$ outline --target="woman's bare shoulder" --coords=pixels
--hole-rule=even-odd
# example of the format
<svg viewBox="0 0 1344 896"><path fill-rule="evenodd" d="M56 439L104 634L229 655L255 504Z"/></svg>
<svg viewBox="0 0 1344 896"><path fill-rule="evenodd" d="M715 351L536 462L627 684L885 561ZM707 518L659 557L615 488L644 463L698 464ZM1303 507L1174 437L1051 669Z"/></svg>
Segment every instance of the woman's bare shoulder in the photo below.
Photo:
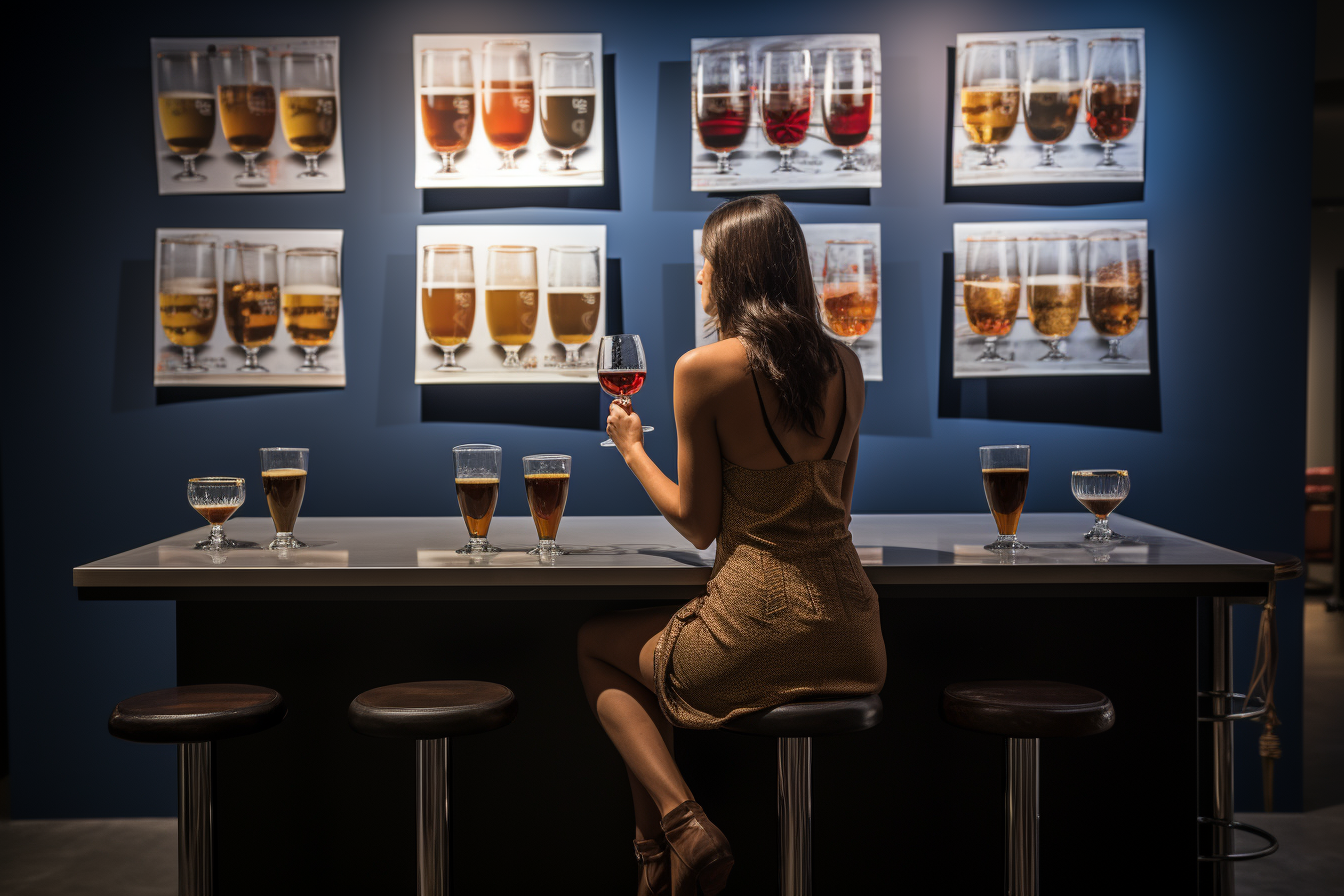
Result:
<svg viewBox="0 0 1344 896"><path fill-rule="evenodd" d="M698 387L713 389L731 384L741 379L746 366L746 353L739 340L734 338L713 343L693 349L683 355L677 362L674 375L678 379L694 384Z"/></svg>

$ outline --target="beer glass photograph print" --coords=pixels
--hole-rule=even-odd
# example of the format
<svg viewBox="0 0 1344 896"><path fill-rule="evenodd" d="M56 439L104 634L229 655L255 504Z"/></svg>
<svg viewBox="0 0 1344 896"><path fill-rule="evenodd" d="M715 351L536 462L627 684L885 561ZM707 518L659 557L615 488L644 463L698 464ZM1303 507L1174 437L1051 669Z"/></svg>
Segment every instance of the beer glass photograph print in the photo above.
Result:
<svg viewBox="0 0 1344 896"><path fill-rule="evenodd" d="M178 228L157 230L154 318L154 386L234 386L345 387L341 270L343 230Z"/></svg>
<svg viewBox="0 0 1344 896"><path fill-rule="evenodd" d="M416 188L576 186L604 185L603 61L601 33L520 34L418 34L413 36L415 183Z"/></svg>
<svg viewBox="0 0 1344 896"><path fill-rule="evenodd" d="M950 97L950 149L952 186L1113 181L1140 182L1144 181L1146 84L1144 29L1105 29L957 34L955 69Z"/></svg>
<svg viewBox="0 0 1344 896"><path fill-rule="evenodd" d="M817 301L818 316L827 334L850 347L858 356L866 381L882 381L881 307L881 225L874 224L802 224ZM697 347L717 341L718 335L702 306L700 285L693 282ZM693 231L694 270L698 274L705 261L701 251L702 229Z"/></svg>
<svg viewBox="0 0 1344 896"><path fill-rule="evenodd" d="M951 348L955 378L1074 375L1129 375L1150 373L1147 220L1123 219L954 224L953 338Z"/></svg>
<svg viewBox="0 0 1344 896"><path fill-rule="evenodd" d="M833 34L692 40L691 67L692 191L723 191L778 189L870 188L881 187L880 42L877 34Z"/></svg>
<svg viewBox="0 0 1344 896"><path fill-rule="evenodd" d="M597 382L597 347L606 330L606 225L422 225L417 228L414 339L414 380L416 384Z"/></svg>
<svg viewBox="0 0 1344 896"><path fill-rule="evenodd" d="M280 192L344 191L339 68L339 38L151 38L151 70L155 150L160 194L207 193L262 194Z"/></svg>

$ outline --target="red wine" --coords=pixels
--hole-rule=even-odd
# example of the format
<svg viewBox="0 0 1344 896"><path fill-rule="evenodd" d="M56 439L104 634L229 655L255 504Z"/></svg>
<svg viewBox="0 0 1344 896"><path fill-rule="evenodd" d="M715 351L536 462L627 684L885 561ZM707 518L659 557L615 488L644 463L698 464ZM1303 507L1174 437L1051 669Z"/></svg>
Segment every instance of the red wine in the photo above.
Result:
<svg viewBox="0 0 1344 896"><path fill-rule="evenodd" d="M604 390L611 395L621 397L632 395L639 391L646 377L646 371L621 370L619 371L599 371L598 376L599 382Z"/></svg>
<svg viewBox="0 0 1344 896"><path fill-rule="evenodd" d="M873 94L871 89L859 91L837 90L829 96L829 103L824 110L824 127L831 144L840 147L849 147L858 145L866 139L871 126L873 111Z"/></svg>
<svg viewBox="0 0 1344 896"><path fill-rule="evenodd" d="M811 98L806 95L800 97L787 91L771 91L764 94L761 111L763 127L768 141L778 147L793 147L801 144L807 136L807 128L811 113Z"/></svg>

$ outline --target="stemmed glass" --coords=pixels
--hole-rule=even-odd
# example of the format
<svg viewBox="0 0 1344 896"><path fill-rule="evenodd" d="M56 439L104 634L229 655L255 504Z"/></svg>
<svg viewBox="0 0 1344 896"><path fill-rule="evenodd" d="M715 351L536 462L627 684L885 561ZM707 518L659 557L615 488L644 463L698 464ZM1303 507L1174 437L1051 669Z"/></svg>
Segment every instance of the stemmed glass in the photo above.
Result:
<svg viewBox="0 0 1344 896"><path fill-rule="evenodd" d="M483 125L488 139L501 155L500 170L517 170L514 153L528 143L533 125L534 87L530 65L530 43L523 40L494 40L485 42L483 50L484 83L482 91Z"/></svg>
<svg viewBox="0 0 1344 896"><path fill-rule="evenodd" d="M1041 145L1042 155L1036 169L1061 168L1054 155L1055 144L1067 139L1075 125L1082 92L1076 39L1052 35L1026 41L1025 72L1022 97L1025 127L1030 138Z"/></svg>
<svg viewBox="0 0 1344 896"><path fill-rule="evenodd" d="M565 369L576 369L582 367L579 357L580 348L591 340L597 326L601 300L600 260L598 247L584 246L557 246L550 249L548 257L548 272L547 305L550 324L554 338L566 347L566 357L559 367Z"/></svg>
<svg viewBox="0 0 1344 896"><path fill-rule="evenodd" d="M256 546L251 543L236 542L226 538L222 525L243 505L245 498L245 482L243 478L227 477L203 477L188 479L187 496L188 502L211 526L210 537L194 545L198 549L217 551L233 547Z"/></svg>
<svg viewBox="0 0 1344 896"><path fill-rule="evenodd" d="M454 155L466 149L472 137L476 106L471 50L465 49L427 49L422 52L420 100L422 127L427 143L441 157L442 165L437 175L460 175L454 164Z"/></svg>
<svg viewBox="0 0 1344 896"><path fill-rule="evenodd" d="M985 337L985 345L978 362L1008 361L997 352L997 340L1008 335L1015 324L1020 304L1021 282L1017 241L1012 235L990 233L967 237L965 278L963 285L964 306L969 326L974 333Z"/></svg>
<svg viewBox="0 0 1344 896"><path fill-rule="evenodd" d="M320 178L328 176L318 169L318 158L334 144L338 118L334 56L324 53L286 53L280 57L281 109L282 129L290 148L304 157L307 167L299 178Z"/></svg>
<svg viewBox="0 0 1344 896"><path fill-rule="evenodd" d="M1095 168L1123 168L1112 156L1117 143L1129 135L1137 119L1141 94L1142 77L1138 40L1116 37L1090 41L1088 45L1089 54L1086 96L1086 116L1090 135L1101 143L1104 156Z"/></svg>
<svg viewBox="0 0 1344 896"><path fill-rule="evenodd" d="M227 330L231 339L244 350L246 357L243 365L236 372L253 373L269 372L258 363L258 350L273 340L279 317L280 291L278 272L278 249L277 245L240 242L225 243L223 311Z"/></svg>
<svg viewBox="0 0 1344 896"><path fill-rule="evenodd" d="M994 542L984 547L990 550L1021 550L1029 547L1016 539L1016 532L1024 504L1029 475L1029 446L1025 445L982 446L979 450L984 488L988 504L997 526L998 536Z"/></svg>
<svg viewBox="0 0 1344 896"><path fill-rule="evenodd" d="M748 50L739 46L696 50L693 66L693 101L697 131L702 146L717 156L716 175L736 175L729 165L730 153L740 148L747 136L751 118L751 58Z"/></svg>
<svg viewBox="0 0 1344 896"><path fill-rule="evenodd" d="M1142 239L1139 234L1115 230L1102 230L1088 235L1086 239L1086 276L1084 292L1091 324L1097 333L1108 340L1108 352L1099 360L1106 363L1123 363L1131 360L1119 352L1118 346L1122 338L1134 330L1140 318L1143 296L1142 266L1141 261L1143 253Z"/></svg>
<svg viewBox="0 0 1344 896"><path fill-rule="evenodd" d="M647 372L646 358L639 336L628 334L603 336L599 344L598 379L603 390L628 409L631 404L630 396L638 392L643 385ZM615 443L609 438L599 444L604 447L615 447ZM643 433L655 430L653 426L643 425Z"/></svg>
<svg viewBox="0 0 1344 896"><path fill-rule="evenodd" d="M860 171L854 156L856 148L866 139L871 128L874 106L874 61L872 48L838 48L826 50L823 84L823 124L828 140L842 152L842 160L836 171Z"/></svg>
<svg viewBox="0 0 1344 896"><path fill-rule="evenodd" d="M1124 500L1130 491L1130 477L1126 470L1083 470L1073 472L1071 478L1072 494L1096 519L1094 526L1083 536L1088 541L1104 542L1123 537L1109 528L1108 518Z"/></svg>
<svg viewBox="0 0 1344 896"><path fill-rule="evenodd" d="M792 152L805 141L812 108L812 71L810 50L798 48L776 48L763 51L759 57L760 87L759 103L763 131L768 142L777 148L781 162L774 173L799 171L793 165Z"/></svg>
<svg viewBox="0 0 1344 896"><path fill-rule="evenodd" d="M238 186L252 188L266 187L270 180L256 168L256 158L267 150L273 139L276 113L276 98L270 70L270 54L268 49L244 46L220 49L216 56L217 68L216 79L222 128L230 148L244 159L244 171L234 178Z"/></svg>
<svg viewBox="0 0 1344 896"><path fill-rule="evenodd" d="M293 342L305 352L304 360L297 373L324 372L329 369L318 363L318 351L331 342L338 322L341 296L339 257L336 249L320 248L297 248L286 251L283 308L287 331Z"/></svg>
<svg viewBox="0 0 1344 896"><path fill-rule="evenodd" d="M878 308L879 286L875 247L869 240L827 240L825 248L821 308L823 321L832 332L849 346L872 329Z"/></svg>
<svg viewBox="0 0 1344 896"><path fill-rule="evenodd" d="M522 364L518 352L533 338L538 314L538 280L536 246L492 246L488 247L485 295L486 322L492 339L504 348L506 355L502 363L503 368L519 368Z"/></svg>
<svg viewBox="0 0 1344 896"><path fill-rule="evenodd" d="M182 364L174 372L205 373L206 368L196 363L195 349L209 340L213 332L218 312L218 288L216 263L217 241L213 235L199 234L186 236L162 238L159 249L159 301L160 323L169 342L182 348Z"/></svg>
<svg viewBox="0 0 1344 896"><path fill-rule="evenodd" d="M570 484L571 456L556 454L544 454L524 457L523 462L526 496L539 541L528 553L545 557L566 554L555 542L565 505Z"/></svg>
<svg viewBox="0 0 1344 896"><path fill-rule="evenodd" d="M997 156L997 147L1010 137L1015 127L1020 101L1020 89L1017 64L1017 43L1011 40L970 42L966 44L961 83L961 108L963 125L971 142L985 147L985 156L976 167L981 170L1004 168L1007 162Z"/></svg>
<svg viewBox="0 0 1344 896"><path fill-rule="evenodd" d="M275 550L306 547L307 545L294 538L293 533L305 493L309 456L309 448L262 448L260 452L263 488L276 534L268 549Z"/></svg>
<svg viewBox="0 0 1344 896"><path fill-rule="evenodd" d="M200 182L208 179L196 171L196 158L210 147L215 132L215 91L207 55L197 51L167 51L158 54L158 105L160 128L168 148L182 160L185 169L174 176L174 180L181 182Z"/></svg>
<svg viewBox="0 0 1344 896"><path fill-rule="evenodd" d="M469 339L474 322L476 303L476 288L472 247L468 245L445 245L427 245L424 250L421 291L422 317L427 336L443 351L443 359L436 371L462 372L466 369L456 364L455 351Z"/></svg>
<svg viewBox="0 0 1344 896"><path fill-rule="evenodd" d="M501 551L488 542L487 537L499 494L502 450L499 446L487 444L467 444L454 447L455 487L457 501L469 535L469 543L456 551L465 554L496 553Z"/></svg>
<svg viewBox="0 0 1344 896"><path fill-rule="evenodd" d="M1075 235L1063 233L1034 234L1028 241L1027 274L1025 280L1026 300L1029 318L1036 332L1048 341L1048 352L1039 361L1066 361L1071 359L1059 347L1061 340L1070 335L1077 325L1082 300L1082 281Z"/></svg>
<svg viewBox="0 0 1344 896"><path fill-rule="evenodd" d="M540 55L540 121L545 141L562 156L562 163L558 171L567 174L580 173L571 161L574 153L585 144L591 133L596 111L596 96L592 52L545 52Z"/></svg>

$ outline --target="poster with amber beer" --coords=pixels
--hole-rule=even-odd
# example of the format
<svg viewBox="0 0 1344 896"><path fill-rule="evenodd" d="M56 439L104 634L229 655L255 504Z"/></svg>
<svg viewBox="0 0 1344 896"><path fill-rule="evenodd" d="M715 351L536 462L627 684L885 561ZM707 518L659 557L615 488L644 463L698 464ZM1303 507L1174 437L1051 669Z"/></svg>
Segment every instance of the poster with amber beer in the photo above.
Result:
<svg viewBox="0 0 1344 896"><path fill-rule="evenodd" d="M343 230L200 228L165 228L155 231L154 386L344 387L345 377L341 274Z"/></svg>
<svg viewBox="0 0 1344 896"><path fill-rule="evenodd" d="M858 356L866 381L882 381L881 310L881 233L879 224L802 224L818 303L818 314L826 332L833 338L848 345ZM700 284L693 283L697 347L717 341L718 333L702 305ZM698 273L705 261L701 251L702 229L693 231L694 270Z"/></svg>
<svg viewBox="0 0 1344 896"><path fill-rule="evenodd" d="M1078 375L1142 375L1150 372L1147 220L1140 219L954 223L954 256L952 364L955 378Z"/></svg>
<svg viewBox="0 0 1344 896"><path fill-rule="evenodd" d="M953 186L1086 182L1142 182L1144 178L1146 103L1147 96L1144 28L1099 29L958 34L951 94L951 173Z"/></svg>
<svg viewBox="0 0 1344 896"><path fill-rule="evenodd" d="M509 34L418 34L413 37L415 184L416 188L577 186L602 186L604 182L603 58L601 33L517 33Z"/></svg>
<svg viewBox="0 0 1344 896"><path fill-rule="evenodd" d="M881 48L878 34L825 34L691 40L691 97L692 191L720 191L782 189L871 188L881 187Z"/></svg>
<svg viewBox="0 0 1344 896"><path fill-rule="evenodd" d="M159 194L212 193L261 194L283 192L344 191L338 37L333 37L151 38L151 70L155 151Z"/></svg>
<svg viewBox="0 0 1344 896"><path fill-rule="evenodd" d="M416 384L597 382L597 349L600 338L607 333L606 225L418 225L414 335L414 380Z"/></svg>

